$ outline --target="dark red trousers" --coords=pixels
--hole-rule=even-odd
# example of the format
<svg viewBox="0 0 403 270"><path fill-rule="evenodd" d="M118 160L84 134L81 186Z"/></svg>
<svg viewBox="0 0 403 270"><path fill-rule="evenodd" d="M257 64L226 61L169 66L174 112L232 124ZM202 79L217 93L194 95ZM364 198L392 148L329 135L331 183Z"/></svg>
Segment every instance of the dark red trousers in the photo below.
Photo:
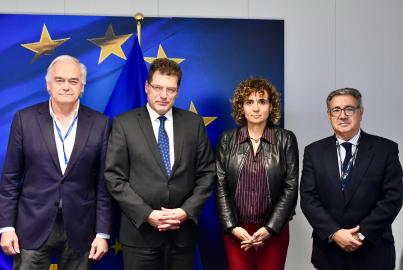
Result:
<svg viewBox="0 0 403 270"><path fill-rule="evenodd" d="M283 270L285 265L286 258L289 242L289 225L287 224L281 232L279 236L271 236L264 242L264 246L256 250L253 248L245 251L240 248L241 242L232 235L224 235L224 243L227 255L228 266L230 270ZM252 235L262 226L257 224L244 224L240 225Z"/></svg>

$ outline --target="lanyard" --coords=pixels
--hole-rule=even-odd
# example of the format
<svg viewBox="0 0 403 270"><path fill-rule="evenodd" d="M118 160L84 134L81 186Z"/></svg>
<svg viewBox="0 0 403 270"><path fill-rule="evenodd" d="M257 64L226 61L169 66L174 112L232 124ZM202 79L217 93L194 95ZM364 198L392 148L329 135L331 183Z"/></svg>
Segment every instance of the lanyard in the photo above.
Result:
<svg viewBox="0 0 403 270"><path fill-rule="evenodd" d="M62 143L62 147L63 151L65 164L67 165L69 160L68 159L65 151L65 147L64 143L71 131L77 120L78 116L78 114L77 114L74 119L70 126L69 127L64 137L62 136L61 131L57 124L55 120L54 119L54 124L55 124L58 135L59 138Z"/></svg>
<svg viewBox="0 0 403 270"><path fill-rule="evenodd" d="M340 180L341 182L345 182L347 177L350 172L357 155L358 146L359 140L352 155L348 163L345 171L343 171L343 162L341 156L341 151L339 142L336 139L336 144L338 152L339 158L339 162Z"/></svg>

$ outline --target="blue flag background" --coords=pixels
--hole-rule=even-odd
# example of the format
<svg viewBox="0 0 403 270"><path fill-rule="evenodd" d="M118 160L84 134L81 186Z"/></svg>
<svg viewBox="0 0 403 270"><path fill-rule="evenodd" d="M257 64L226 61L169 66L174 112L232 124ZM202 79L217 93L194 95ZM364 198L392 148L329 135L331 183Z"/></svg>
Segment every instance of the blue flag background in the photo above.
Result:
<svg viewBox="0 0 403 270"><path fill-rule="evenodd" d="M145 105L147 101L146 95L144 90L148 72L143 57L141 49L135 37L134 43L127 60L122 70L107 104L104 113L112 118L131 109Z"/></svg>
<svg viewBox="0 0 403 270"><path fill-rule="evenodd" d="M271 79L281 93L284 93L284 22L280 20L210 19L164 18L145 18L142 31L142 48L140 49L136 40L136 22L130 17L72 16L44 15L11 15L0 15L0 58L1 62L0 69L0 172L2 171L12 117L17 110L48 99L44 78L47 67L56 56L63 54L70 54L80 59L88 68L87 84L81 102L112 117L120 113L145 104L144 83L146 79L148 63L158 57L166 57L177 61L183 69L184 74L176 103L177 107L191 110L203 116L212 145L215 146L219 135L222 131L236 126L230 115L231 109L230 100L233 91L240 81L252 75L257 75ZM203 211L200 223L200 237L194 269L226 269L225 255L222 240L222 234L216 215L213 198L210 198ZM96 270L122 269L121 256L121 248L116 232L119 225L119 214L116 210L113 222L115 230L111 237L109 254L100 262L93 265ZM12 269L12 258L4 255L0 252L0 269Z"/></svg>

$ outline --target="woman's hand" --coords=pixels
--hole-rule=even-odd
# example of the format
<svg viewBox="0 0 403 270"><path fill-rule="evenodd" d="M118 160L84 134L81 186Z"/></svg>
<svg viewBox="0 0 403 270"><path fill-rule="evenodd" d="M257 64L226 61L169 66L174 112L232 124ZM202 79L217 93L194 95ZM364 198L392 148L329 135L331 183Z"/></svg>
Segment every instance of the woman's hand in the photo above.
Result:
<svg viewBox="0 0 403 270"><path fill-rule="evenodd" d="M252 244L252 237L244 228L240 227L235 227L232 231L232 233L235 237L241 241L241 249L243 249L245 251L253 247Z"/></svg>
<svg viewBox="0 0 403 270"><path fill-rule="evenodd" d="M259 248L264 246L264 241L270 237L271 235L269 231L264 227L262 227L254 233L251 238L251 244L255 249L256 250ZM242 249L242 246L241 247Z"/></svg>
<svg viewBox="0 0 403 270"><path fill-rule="evenodd" d="M244 228L240 227L236 227L232 229L232 234L241 241L246 241L251 240L251 236L252 237Z"/></svg>

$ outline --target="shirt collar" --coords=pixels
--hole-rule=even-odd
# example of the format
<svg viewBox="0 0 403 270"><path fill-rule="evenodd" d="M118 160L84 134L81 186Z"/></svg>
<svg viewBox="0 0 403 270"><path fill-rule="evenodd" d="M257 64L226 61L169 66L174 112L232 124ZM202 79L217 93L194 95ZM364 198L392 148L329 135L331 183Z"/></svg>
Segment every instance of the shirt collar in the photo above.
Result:
<svg viewBox="0 0 403 270"><path fill-rule="evenodd" d="M152 122L153 121L159 121L158 117L162 116L159 114L154 110L153 110L149 104L148 102L146 105L146 107L149 113ZM173 117L172 108L166 112L164 116L166 117L168 121L172 121L173 119Z"/></svg>
<svg viewBox="0 0 403 270"><path fill-rule="evenodd" d="M261 139L271 144L274 144L275 140L274 132L274 128L272 126L268 125L266 125ZM249 138L248 130L246 125L240 128L237 142L240 144L248 140Z"/></svg>
<svg viewBox="0 0 403 270"><path fill-rule="evenodd" d="M356 146L358 145L359 137L360 139L361 129L359 129L358 133L351 138L351 139L347 141L340 138L336 136L336 138L338 142L340 145L345 142L349 142L354 145Z"/></svg>
<svg viewBox="0 0 403 270"><path fill-rule="evenodd" d="M49 102L49 111L51 116L55 121L57 118L55 116L52 106L51 100L52 100L50 97ZM76 109L74 111L73 118L77 116L80 105L80 100L78 100L78 103Z"/></svg>

